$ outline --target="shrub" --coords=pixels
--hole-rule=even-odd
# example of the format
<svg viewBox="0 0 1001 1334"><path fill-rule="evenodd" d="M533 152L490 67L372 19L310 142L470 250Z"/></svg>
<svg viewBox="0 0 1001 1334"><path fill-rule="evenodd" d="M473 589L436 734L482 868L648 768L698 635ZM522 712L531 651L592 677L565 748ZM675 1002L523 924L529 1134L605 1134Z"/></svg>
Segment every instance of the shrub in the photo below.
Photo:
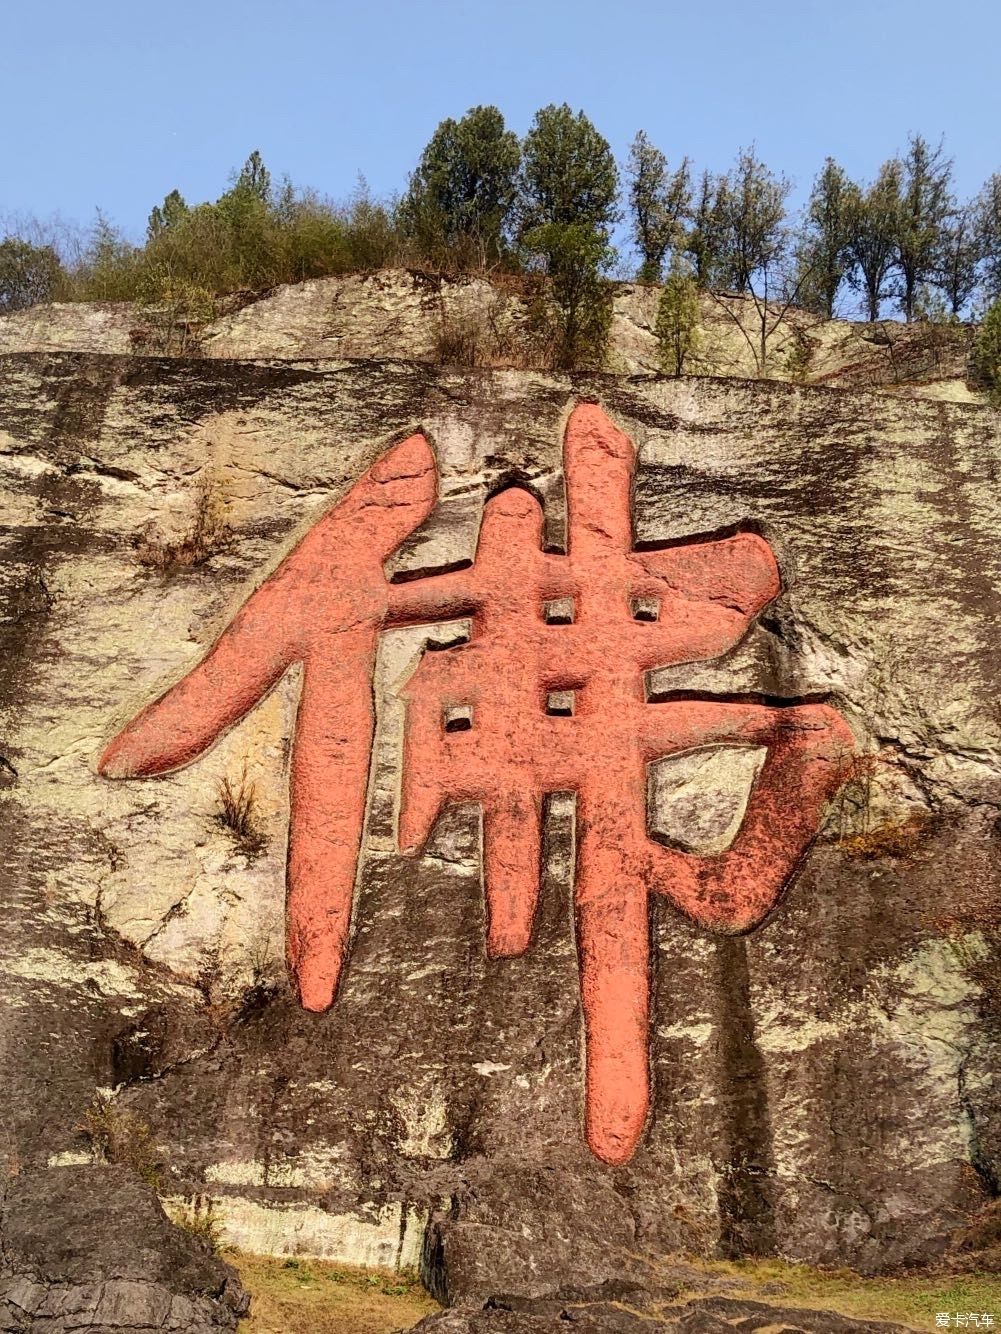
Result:
<svg viewBox="0 0 1001 1334"><path fill-rule="evenodd" d="M122 1164L153 1188L159 1190L162 1183L162 1168L149 1124L129 1110L118 1107L111 1095L98 1092L78 1128L88 1139L96 1156L109 1163Z"/></svg>
<svg viewBox="0 0 1001 1334"><path fill-rule="evenodd" d="M992 405L1001 408L1001 300L997 300L987 311L975 338L972 355L972 366L976 382L987 391Z"/></svg>
<svg viewBox="0 0 1001 1334"><path fill-rule="evenodd" d="M202 1241L213 1254L219 1254L222 1240L221 1233L222 1225L215 1213L212 1198L204 1196L197 1196L181 1207L175 1207L170 1210L171 1221L190 1235Z"/></svg>
<svg viewBox="0 0 1001 1334"><path fill-rule="evenodd" d="M175 279L163 265L149 267L141 274L136 293L137 314L142 322L131 334L133 342L142 344L146 350L167 354L183 355L197 347L199 328L212 320L216 314L216 305L212 292L186 279Z"/></svg>
<svg viewBox="0 0 1001 1334"><path fill-rule="evenodd" d="M694 358L701 344L700 313L697 282L689 272L676 266L668 276L659 299L655 328L661 366L665 372L680 378L686 364Z"/></svg>
<svg viewBox="0 0 1001 1334"><path fill-rule="evenodd" d="M62 266L56 251L50 246L39 246L15 237L9 237L0 243L0 313L8 313L51 300L63 276Z"/></svg>

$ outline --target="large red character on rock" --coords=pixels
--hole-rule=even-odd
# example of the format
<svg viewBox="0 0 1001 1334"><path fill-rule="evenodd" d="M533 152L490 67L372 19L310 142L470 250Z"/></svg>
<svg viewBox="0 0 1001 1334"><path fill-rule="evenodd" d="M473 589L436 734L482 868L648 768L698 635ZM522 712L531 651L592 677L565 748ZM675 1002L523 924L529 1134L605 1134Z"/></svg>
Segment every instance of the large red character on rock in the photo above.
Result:
<svg viewBox="0 0 1001 1334"><path fill-rule="evenodd" d="M432 511L437 495L435 458L424 436L415 435L390 449L318 523L243 608L202 662L114 738L98 765L106 777L142 777L186 766L250 710L294 662L305 667L293 749L288 867L288 959L304 1007L324 1011L334 999L348 943L353 891L362 837L374 720L372 677L380 630L470 616L473 628L469 643L425 655L410 682L399 837L404 852L419 852L446 802L477 801L483 808L488 954L514 956L529 948L539 891L542 803L551 791L573 791L577 802L576 916L586 1039L586 1136L594 1154L614 1165L630 1158L649 1112L649 894L661 894L692 920L715 932L740 933L758 925L778 900L818 829L822 808L839 786L854 740L836 711L817 703L784 707L688 698L650 704L645 697L645 673L655 667L715 658L734 646L781 587L769 544L754 534L652 550L634 550L630 506L634 447L595 404L582 404L570 417L563 449L570 529L566 556L542 551L542 507L527 490L509 488L486 502L475 563L467 569L396 584L386 581L383 562ZM649 836L646 821L647 765L666 755L718 745L768 747L738 835L726 852L704 858L661 845Z"/></svg>

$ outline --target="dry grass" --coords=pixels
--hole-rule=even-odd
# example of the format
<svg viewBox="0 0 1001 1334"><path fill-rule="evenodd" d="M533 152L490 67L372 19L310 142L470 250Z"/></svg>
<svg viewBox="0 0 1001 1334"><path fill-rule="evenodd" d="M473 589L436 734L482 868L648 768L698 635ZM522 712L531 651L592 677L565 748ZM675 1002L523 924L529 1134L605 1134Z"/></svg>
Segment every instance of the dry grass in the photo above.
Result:
<svg viewBox="0 0 1001 1334"><path fill-rule="evenodd" d="M471 317L464 319L454 317L441 319L434 336L433 356L436 363L444 366L475 367L483 365L486 359L483 330L475 319Z"/></svg>
<svg viewBox="0 0 1001 1334"><path fill-rule="evenodd" d="M730 1276L741 1283L740 1295L761 1298L775 1304L833 1311L857 1318L892 1321L923 1330L934 1329L937 1313L993 1313L996 1324L1001 1318L1001 1274L982 1272L865 1277L848 1270L825 1270L774 1260L748 1260L705 1264L704 1268L715 1276Z"/></svg>
<svg viewBox="0 0 1001 1334"><path fill-rule="evenodd" d="M902 821L883 823L856 835L844 837L839 840L839 846L849 856L866 862L888 858L902 858L913 855L929 837L935 825L933 817L923 812L917 812Z"/></svg>
<svg viewBox="0 0 1001 1334"><path fill-rule="evenodd" d="M152 531L145 532L135 543L136 558L140 564L163 573L195 567L229 546L229 535L223 516L223 506L217 489L210 482L203 482L198 489L192 523L187 533L175 538L167 538Z"/></svg>
<svg viewBox="0 0 1001 1334"><path fill-rule="evenodd" d="M77 1129L86 1136L95 1155L106 1162L124 1165L154 1189L159 1189L162 1183L162 1172L150 1126L133 1112L118 1106L110 1095L98 1092Z"/></svg>
<svg viewBox="0 0 1001 1334"><path fill-rule="evenodd" d="M260 826L256 790L256 785L248 780L245 764L239 780L235 782L228 777L224 778L218 788L219 809L216 816L217 822L230 832L242 851L251 856L257 856L266 846L266 836Z"/></svg>
<svg viewBox="0 0 1001 1334"><path fill-rule="evenodd" d="M240 1253L227 1253L226 1259L238 1269L242 1282L253 1297L249 1318L240 1325L245 1334L384 1334L411 1327L425 1316L439 1309L414 1276L379 1270L364 1270L314 1260L252 1256Z"/></svg>
<svg viewBox="0 0 1001 1334"><path fill-rule="evenodd" d="M169 1211L172 1222L186 1232L206 1242L213 1253L218 1254L221 1244L221 1225L215 1214L212 1199L204 1196L197 1196L192 1201Z"/></svg>

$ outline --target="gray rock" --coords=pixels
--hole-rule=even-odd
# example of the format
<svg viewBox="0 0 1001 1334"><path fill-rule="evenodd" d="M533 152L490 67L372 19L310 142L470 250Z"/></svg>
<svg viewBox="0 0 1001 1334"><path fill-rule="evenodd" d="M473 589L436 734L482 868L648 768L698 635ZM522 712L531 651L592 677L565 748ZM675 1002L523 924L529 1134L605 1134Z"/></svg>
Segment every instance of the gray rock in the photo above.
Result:
<svg viewBox="0 0 1001 1334"><path fill-rule="evenodd" d="M998 1183L997 1037L969 952L995 948L976 926L997 894L1001 800L996 633L1001 567L997 415L983 408L768 382L447 370L413 362L176 360L41 352L0 357L0 471L4 519L0 671L4 796L0 1150L19 1180L90 1151L78 1128L98 1088L149 1130L172 1201L211 1196L228 1240L254 1249L403 1264L418 1260L428 1220L427 1272L451 1299L482 1302L499 1291L537 1298L562 1281L648 1280L650 1257L677 1251L771 1254L874 1271L934 1259ZM522 479L546 497L550 541L564 534L559 436L568 407L582 394L597 395L640 450L633 518L642 542L758 524L780 554L785 590L726 660L651 674L650 690L834 698L875 760L842 797L778 909L748 938L711 938L659 902L653 905L652 1117L634 1159L612 1170L590 1155L581 1136L580 1006L571 903L572 816L553 808L536 936L523 958L486 959L475 811L450 810L419 862L397 857L392 840L401 713L395 691L424 641L386 636L378 683L380 727L351 955L337 1004L321 1016L297 1008L282 967L288 737L299 683L290 677L194 766L152 782L108 785L94 775L95 755L120 723L199 658L249 590L392 437L423 424L442 461L442 505L398 561L412 569L470 556L482 497L508 479ZM191 533L206 486L226 531L191 564L159 571L139 556ZM219 823L219 785L247 769L264 843L251 851ZM726 780L704 837L723 837L738 785ZM132 1298L100 1289L109 1311ZM142 1283L136 1271L99 1279Z"/></svg>
<svg viewBox="0 0 1001 1334"><path fill-rule="evenodd" d="M179 1229L168 1220L154 1192L122 1167L94 1165L26 1171L7 1181L0 1207L0 1330L60 1334L83 1328L103 1334L121 1330L178 1330L189 1334L234 1328L250 1304L234 1270L212 1254L206 1243Z"/></svg>

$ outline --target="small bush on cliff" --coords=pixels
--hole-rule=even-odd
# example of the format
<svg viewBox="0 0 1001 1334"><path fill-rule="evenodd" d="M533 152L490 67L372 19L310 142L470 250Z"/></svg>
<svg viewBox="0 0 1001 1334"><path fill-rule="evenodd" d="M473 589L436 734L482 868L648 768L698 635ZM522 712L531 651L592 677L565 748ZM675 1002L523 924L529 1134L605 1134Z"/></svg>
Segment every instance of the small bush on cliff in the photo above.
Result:
<svg viewBox="0 0 1001 1334"><path fill-rule="evenodd" d="M978 385L987 390L992 406L1001 407L1001 299L990 307L984 317L974 343L972 358L973 371Z"/></svg>
<svg viewBox="0 0 1001 1334"><path fill-rule="evenodd" d="M219 486L210 479L203 479L196 492L194 512L189 529L180 536L167 537L150 528L134 541L136 558L140 564L162 573L169 573L201 565L213 555L225 550L230 540L230 534L225 522L223 506L224 502Z"/></svg>
<svg viewBox="0 0 1001 1334"><path fill-rule="evenodd" d="M245 762L239 779L224 778L219 786L219 807L216 820L230 832L243 851L250 857L258 855L266 845L266 837L260 827L259 820L256 785L248 779Z"/></svg>
<svg viewBox="0 0 1001 1334"><path fill-rule="evenodd" d="M109 1094L97 1093L78 1128L87 1138L96 1157L110 1163L122 1164L149 1185L158 1190L162 1183L162 1166L159 1160L151 1129L147 1122L129 1110L118 1106Z"/></svg>

